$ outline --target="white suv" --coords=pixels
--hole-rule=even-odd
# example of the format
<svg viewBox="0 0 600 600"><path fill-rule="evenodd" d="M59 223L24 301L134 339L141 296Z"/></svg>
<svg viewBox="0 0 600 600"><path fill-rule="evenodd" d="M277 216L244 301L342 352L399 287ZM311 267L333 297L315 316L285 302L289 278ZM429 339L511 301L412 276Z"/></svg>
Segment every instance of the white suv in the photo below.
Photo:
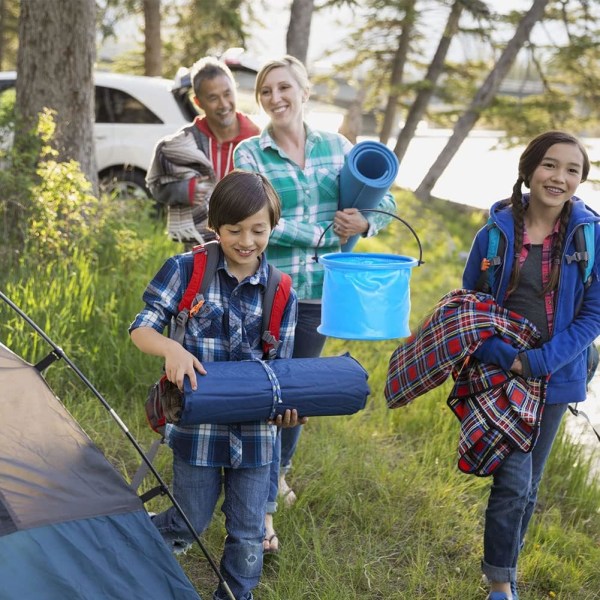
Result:
<svg viewBox="0 0 600 600"><path fill-rule="evenodd" d="M148 196L145 184L145 176L150 163L155 145L161 138L174 132L191 121L198 114L189 98L189 86L177 86L169 79L100 72L94 74L95 84L95 134L96 156L100 183L105 190L124 196ZM0 72L0 96L7 90L14 89L17 72Z"/></svg>

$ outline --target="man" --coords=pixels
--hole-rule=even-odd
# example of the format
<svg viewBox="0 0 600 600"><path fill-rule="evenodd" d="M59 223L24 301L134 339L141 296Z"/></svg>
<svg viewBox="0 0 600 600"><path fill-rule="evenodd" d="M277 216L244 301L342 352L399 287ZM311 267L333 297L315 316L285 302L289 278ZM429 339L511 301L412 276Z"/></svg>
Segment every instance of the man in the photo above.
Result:
<svg viewBox="0 0 600 600"><path fill-rule="evenodd" d="M215 234L207 228L208 203L214 185L233 169L233 150L240 141L259 133L259 128L244 115L236 111L236 93L233 75L225 64L212 57L206 57L195 63L191 70L191 79L195 95L194 102L204 113L204 117L197 116L192 123L158 142L147 176L146 182L154 198L168 207L167 231L171 239L185 243L187 250L193 245L214 239Z"/></svg>

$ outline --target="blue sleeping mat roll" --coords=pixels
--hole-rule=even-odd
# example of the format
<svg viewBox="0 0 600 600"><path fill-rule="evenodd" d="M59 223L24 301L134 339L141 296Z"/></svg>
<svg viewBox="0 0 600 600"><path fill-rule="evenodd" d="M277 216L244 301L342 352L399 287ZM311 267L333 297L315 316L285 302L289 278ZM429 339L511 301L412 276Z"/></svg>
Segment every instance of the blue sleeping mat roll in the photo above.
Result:
<svg viewBox="0 0 600 600"><path fill-rule="evenodd" d="M356 144L347 156L343 167L340 173L340 209L348 208L369 209L375 209L383 197L389 190L397 176L399 165L396 155L385 145L379 142L366 140ZM342 246L342 251L350 252L359 239L358 235L349 239L347 243Z"/></svg>
<svg viewBox="0 0 600 600"><path fill-rule="evenodd" d="M279 359L268 361L253 360L204 363L208 375L197 377L198 387L193 392L186 377L182 413L178 425L184 426L208 423L213 424L227 424L270 419L282 413L287 409L297 409L300 416L327 416L352 414L364 408L370 389L367 383L368 373L354 358L348 354L336 357Z"/></svg>

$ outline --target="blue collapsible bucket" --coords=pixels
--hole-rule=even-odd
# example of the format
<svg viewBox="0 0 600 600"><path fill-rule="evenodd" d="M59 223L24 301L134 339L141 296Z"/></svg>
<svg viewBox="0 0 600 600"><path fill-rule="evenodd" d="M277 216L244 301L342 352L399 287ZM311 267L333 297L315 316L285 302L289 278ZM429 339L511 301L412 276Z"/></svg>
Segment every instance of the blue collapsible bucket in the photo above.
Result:
<svg viewBox="0 0 600 600"><path fill-rule="evenodd" d="M422 264L422 249L418 236L408 224L397 216L390 213L383 213L394 217L404 223L411 231L415 237L419 246L419 259L406 256L389 254L340 252L313 257L324 266L321 325L316 329L323 335L344 339L361 340L382 340L406 337L410 335L409 321L410 315L410 278L412 268ZM359 212L384 212L376 209L364 209Z"/></svg>
<svg viewBox="0 0 600 600"><path fill-rule="evenodd" d="M380 340L406 337L410 335L409 323L410 311L410 281L411 269L419 264L416 258L398 255L363 253L331 253L319 257L319 261L324 267L324 278L321 325L317 328L321 334L338 338L360 340Z"/></svg>

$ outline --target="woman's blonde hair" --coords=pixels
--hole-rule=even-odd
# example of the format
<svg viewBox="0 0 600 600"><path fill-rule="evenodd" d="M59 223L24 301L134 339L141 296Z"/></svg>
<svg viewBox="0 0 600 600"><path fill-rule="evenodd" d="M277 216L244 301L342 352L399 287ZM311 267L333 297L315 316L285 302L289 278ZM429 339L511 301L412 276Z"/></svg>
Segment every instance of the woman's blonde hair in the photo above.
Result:
<svg viewBox="0 0 600 600"><path fill-rule="evenodd" d="M310 82L307 71L303 63L296 58L290 55L286 55L279 59L274 59L267 62L262 66L257 74L255 82L255 97L256 101L260 106L260 90L268 73L274 69L282 67L288 69L302 90L306 92L307 96L310 91Z"/></svg>

